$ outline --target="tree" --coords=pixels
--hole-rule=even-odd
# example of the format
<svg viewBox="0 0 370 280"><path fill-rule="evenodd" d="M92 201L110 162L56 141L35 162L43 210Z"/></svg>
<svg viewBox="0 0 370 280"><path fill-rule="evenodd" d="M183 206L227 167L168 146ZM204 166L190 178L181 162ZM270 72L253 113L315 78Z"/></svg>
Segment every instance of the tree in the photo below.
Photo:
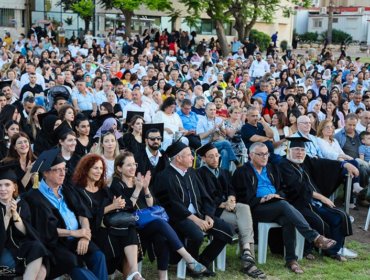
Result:
<svg viewBox="0 0 370 280"><path fill-rule="evenodd" d="M85 25L84 32L86 33L88 32L90 23L94 15L94 10L95 6L93 2L93 0L81 0L79 1L74 3L70 6L71 10L79 15L84 21Z"/></svg>
<svg viewBox="0 0 370 280"><path fill-rule="evenodd" d="M104 7L106 9L117 9L121 11L125 18L126 36L131 36L131 31L132 19L135 10L139 9L140 5L144 5L151 10L157 10L161 11L170 10L172 2L168 0L100 0L100 2Z"/></svg>

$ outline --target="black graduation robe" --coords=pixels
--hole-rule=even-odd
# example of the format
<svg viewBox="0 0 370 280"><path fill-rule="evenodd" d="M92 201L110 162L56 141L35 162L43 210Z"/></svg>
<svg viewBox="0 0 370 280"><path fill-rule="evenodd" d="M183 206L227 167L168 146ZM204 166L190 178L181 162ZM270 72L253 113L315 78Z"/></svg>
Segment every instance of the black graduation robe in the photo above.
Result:
<svg viewBox="0 0 370 280"><path fill-rule="evenodd" d="M15 271L7 271L10 273L14 273L17 275L23 274L25 269L28 264L37 259L43 257L47 257L49 254L47 249L40 241L37 233L31 224L31 214L29 206L23 199L17 202L17 211L21 218L26 230L26 234L24 234L17 229L13 220L11 218L7 229L5 229L4 222L4 216L6 212L6 206L0 203L0 256L5 247L9 250L16 262L16 266ZM47 261L44 258L44 263Z"/></svg>
<svg viewBox="0 0 370 280"><path fill-rule="evenodd" d="M196 170L196 171L199 176L203 182L203 184L208 194L211 198L216 208L216 216L220 217L224 209L218 207L221 203L227 201L228 197L231 195L235 196L234 188L231 183L231 178L228 172L222 169L219 169L219 174L217 178L208 168L209 167L203 166Z"/></svg>
<svg viewBox="0 0 370 280"><path fill-rule="evenodd" d="M170 164L166 155L162 153L162 156L160 157L156 166L152 165L144 147L144 148L139 151L138 153L134 154L135 159L138 164L137 172L139 172L143 175L145 175L148 170L151 171L151 177L152 177L151 181L153 182L155 178L156 174L165 169L165 167Z"/></svg>
<svg viewBox="0 0 370 280"><path fill-rule="evenodd" d="M282 188L286 195L287 200L305 216L308 215L318 215L316 214L312 214L312 208L310 204L313 198L313 191L327 196L334 191L332 182L331 186L322 184L327 180L321 179L315 173L316 177L312 172L317 172L317 168L320 168L321 172L321 177L329 177L334 182L342 181L343 179L341 164L342 162L324 159L314 159L306 157L304 163L299 165L292 162L287 159L282 160L279 165L283 182ZM343 231L346 236L352 235L352 228L349 216L344 211L334 208L330 208L323 205L327 210L335 213L341 216L342 220L342 227ZM311 224L312 227L318 230L322 234L327 234L330 232L329 227L326 223L323 226L320 222L315 225ZM323 194L321 190L325 190L326 194Z"/></svg>

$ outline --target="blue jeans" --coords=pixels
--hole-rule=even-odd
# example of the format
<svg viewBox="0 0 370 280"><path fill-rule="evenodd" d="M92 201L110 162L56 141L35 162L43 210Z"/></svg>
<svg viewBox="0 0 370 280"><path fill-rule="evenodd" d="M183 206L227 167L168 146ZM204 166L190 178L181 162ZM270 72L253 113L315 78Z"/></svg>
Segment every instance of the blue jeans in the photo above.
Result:
<svg viewBox="0 0 370 280"><path fill-rule="evenodd" d="M229 141L223 140L224 141L219 141L213 142L213 144L218 150L220 154L222 159L221 164L221 168L227 170L229 170L230 166L230 161L234 161L237 160L237 159L230 143Z"/></svg>
<svg viewBox="0 0 370 280"><path fill-rule="evenodd" d="M84 259L85 263L86 263L87 269L82 267L77 267L73 269L70 275L73 280L94 280L92 279L107 280L108 278L108 274L106 265L105 256L102 251L99 250L92 253L89 253L85 255L83 259Z"/></svg>

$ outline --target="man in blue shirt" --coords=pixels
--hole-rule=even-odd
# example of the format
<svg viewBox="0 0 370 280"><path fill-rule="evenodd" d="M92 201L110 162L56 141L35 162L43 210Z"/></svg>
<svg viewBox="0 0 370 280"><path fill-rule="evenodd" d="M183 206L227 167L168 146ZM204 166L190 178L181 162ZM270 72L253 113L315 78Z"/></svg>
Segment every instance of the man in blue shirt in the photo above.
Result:
<svg viewBox="0 0 370 280"><path fill-rule="evenodd" d="M295 273L300 274L304 272L297 263L297 257L295 254L295 242L296 238L295 229L299 231L308 242L313 242L314 246L323 249L328 249L334 246L336 242L321 235L316 231L311 228L301 213L284 199L284 195L281 190L281 179L279 171L275 166L268 164L269 152L267 147L264 143L256 142L250 146L249 153L250 161L235 171L232 178L232 184L235 188L236 200L240 203L248 204L251 208L253 220L259 222L268 223L275 222L282 226L283 240L286 251L285 257L286 261L286 266Z"/></svg>
<svg viewBox="0 0 370 280"><path fill-rule="evenodd" d="M69 274L72 279L84 279L88 280L101 279L108 279L106 263L104 254L100 250L91 240L91 232L88 219L90 215L87 209L83 204L75 190L70 186L62 186L66 173L66 164L63 159L58 155L59 149L53 149L42 153L33 165L32 172L42 172L44 178L40 183L39 189L33 189L25 196L25 200L29 203L33 218L32 222L39 234L41 240L52 254L49 278L53 279L64 274ZM87 268L82 264L85 263Z"/></svg>
<svg viewBox="0 0 370 280"><path fill-rule="evenodd" d="M199 119L197 114L191 111L192 107L191 101L188 99L184 99L181 105L181 109L177 112L180 117L181 121L182 121L183 127L187 132L185 136L189 141L189 146L194 149L198 149L201 145L201 141L198 135L196 135L196 131L197 125Z"/></svg>

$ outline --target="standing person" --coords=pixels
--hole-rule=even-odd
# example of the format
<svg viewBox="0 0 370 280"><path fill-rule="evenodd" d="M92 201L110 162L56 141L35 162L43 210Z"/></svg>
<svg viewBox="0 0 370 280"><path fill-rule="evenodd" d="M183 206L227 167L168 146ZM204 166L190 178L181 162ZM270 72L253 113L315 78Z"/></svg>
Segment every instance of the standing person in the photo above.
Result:
<svg viewBox="0 0 370 280"><path fill-rule="evenodd" d="M232 183L235 188L236 198L238 202L248 204L251 208L253 219L258 222L275 222L281 225L283 229L283 241L285 248L285 252L286 267L296 274L302 274L304 272L297 262L297 257L295 254L296 229L301 233L308 242L313 242L316 247L322 249L329 249L335 245L336 241L326 238L311 228L300 212L285 200L281 191L281 176L275 165L268 164L269 151L266 145L260 142L256 142L249 148L250 161L235 171L232 178Z"/></svg>
<svg viewBox="0 0 370 280"><path fill-rule="evenodd" d="M66 32L63 26L63 24L62 22L58 28L57 27L58 35L58 43L59 47L64 47L65 45L65 36Z"/></svg>
<svg viewBox="0 0 370 280"><path fill-rule="evenodd" d="M8 163L9 164L0 164L0 209L2 213L0 216L0 264L2 272L1 276L7 278L7 276L14 277L18 275L22 275L24 279L37 280L41 280L46 278L47 271L43 263L43 258L48 256L47 250L37 238L37 234L31 224L31 218L29 206L23 199L17 199L18 195L17 181L18 177L13 170L16 166Z"/></svg>
<svg viewBox="0 0 370 280"><path fill-rule="evenodd" d="M254 251L254 242L253 223L250 208L247 204L236 203L234 188L231 183L231 179L229 173L219 167L219 158L220 156L216 147L213 144L209 143L199 148L198 152L205 164L197 170L197 174L200 176L207 191L213 201L216 208L215 215L233 226L234 230L238 232L240 248L242 253L241 258L243 262L243 272L253 278L257 278L262 279L267 278L265 274L255 266Z"/></svg>
<svg viewBox="0 0 370 280"><path fill-rule="evenodd" d="M273 43L275 49L277 46L278 35L278 31L277 31L271 36L271 40Z"/></svg>
<svg viewBox="0 0 370 280"><path fill-rule="evenodd" d="M287 158L282 160L279 166L284 184L284 191L287 195L287 199L299 210L311 226L321 234L329 237L336 241L336 245L324 251L324 254L339 261L344 261L348 260L337 252L344 246L344 241L346 236L352 235L352 226L348 215L342 210L336 208L334 203L327 197L334 191L333 186L337 182L343 178L342 170L344 167L351 176L358 176L359 172L356 167L347 162L342 163L336 160L316 159L312 159L306 156L305 142L311 141L303 137L289 137L289 150ZM306 243L305 250L306 258L311 259L315 258L312 254L313 247L312 244ZM331 174L329 180L317 174L324 174Z"/></svg>
<svg viewBox="0 0 370 280"><path fill-rule="evenodd" d="M178 141L168 147L166 152L171 162L165 169L156 176L153 188L155 196L168 213L170 221L177 233L183 237L188 239L187 248L190 254L198 261L203 264L208 268L202 275L209 276L215 275L209 268L226 244L232 242L232 230L229 224L215 216L215 208L211 199L205 191L205 187L191 167L193 163L193 157L190 148L183 143ZM204 233L214 236L211 242L199 256L199 251L204 239Z"/></svg>
<svg viewBox="0 0 370 280"><path fill-rule="evenodd" d="M122 272L128 272L128 279L143 280L138 270L138 242L137 233L135 227L129 227L123 230L116 230L113 228L107 228L102 226L103 216L113 211L125 209L126 201L120 196L117 197L113 196L106 184L106 177L105 173L106 169L103 158L100 155L90 154L83 157L77 166L74 174L73 179L81 198L89 209L92 215L89 220L91 227L92 235L92 239L102 250L106 257L106 262L109 274L113 274L116 269Z"/></svg>
<svg viewBox="0 0 370 280"><path fill-rule="evenodd" d="M175 251L185 259L188 268L191 272L193 276L200 276L206 269L203 265L195 260L184 247L173 228L165 221L157 219L149 223L139 230L140 237L143 242L144 247L149 250L153 247L157 260L157 267L160 280L166 280L168 267L170 250ZM136 175L137 164L132 153L128 152L124 152L118 156L115 161L115 172L112 183L110 188L113 194L117 197L121 197L125 200L126 204L125 208L129 211L133 211L137 209L143 209L154 205L154 200L149 187L151 176L150 171L147 171L144 177L140 172Z"/></svg>
<svg viewBox="0 0 370 280"><path fill-rule="evenodd" d="M64 274L69 274L72 279L84 279L88 280L99 279L108 279L108 277L104 254L99 249L91 240L91 232L88 219L90 215L74 189L70 186L62 185L66 174L66 164L62 158L58 155L60 149L53 149L42 153L34 164L30 172L42 172L43 178L39 184L39 189L33 189L25 195L25 200L29 203L32 215L32 224L38 232L41 240L47 247L52 256L52 262L49 277L52 279ZM86 268L81 265L84 261Z"/></svg>

